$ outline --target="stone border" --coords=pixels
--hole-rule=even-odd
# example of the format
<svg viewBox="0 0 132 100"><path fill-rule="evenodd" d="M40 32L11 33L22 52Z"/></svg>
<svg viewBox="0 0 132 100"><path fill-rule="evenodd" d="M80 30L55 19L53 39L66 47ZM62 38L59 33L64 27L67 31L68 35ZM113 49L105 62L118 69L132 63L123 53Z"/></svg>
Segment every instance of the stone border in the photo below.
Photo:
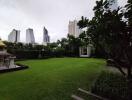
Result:
<svg viewBox="0 0 132 100"><path fill-rule="evenodd" d="M17 66L21 66L19 67L13 68L0 70L0 73L12 72L20 70L23 70L29 68L28 66L20 64L16 64Z"/></svg>

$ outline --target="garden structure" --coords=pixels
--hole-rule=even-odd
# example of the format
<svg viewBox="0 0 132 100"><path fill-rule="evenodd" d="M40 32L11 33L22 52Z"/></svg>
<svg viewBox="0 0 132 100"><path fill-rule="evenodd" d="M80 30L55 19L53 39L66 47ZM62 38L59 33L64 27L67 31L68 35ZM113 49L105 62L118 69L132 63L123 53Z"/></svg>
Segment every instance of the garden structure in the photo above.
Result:
<svg viewBox="0 0 132 100"><path fill-rule="evenodd" d="M14 63L14 59L17 58L11 54L7 52L5 48L6 48L6 46L2 41L0 38L0 70L8 69L13 68L17 67L16 66Z"/></svg>

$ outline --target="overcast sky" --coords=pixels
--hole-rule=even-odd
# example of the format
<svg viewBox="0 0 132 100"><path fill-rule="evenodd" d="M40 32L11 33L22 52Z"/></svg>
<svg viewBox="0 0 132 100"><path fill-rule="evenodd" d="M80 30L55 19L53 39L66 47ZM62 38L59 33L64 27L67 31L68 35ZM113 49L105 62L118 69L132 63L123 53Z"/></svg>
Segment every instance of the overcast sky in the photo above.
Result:
<svg viewBox="0 0 132 100"><path fill-rule="evenodd" d="M36 42L42 43L43 29L44 26L48 29L50 37L51 37L51 41L56 41L56 40L67 36L68 30L68 26L69 20L79 19L81 16L85 16L89 18L90 18L93 16L93 12L92 10L95 5L95 1L97 0L0 0L0 36L3 40L7 40L8 38L9 33L11 32L13 28L17 29L21 31L21 41L23 42L25 41L26 29L29 28L33 28L34 30L35 38ZM121 6L125 4L127 0L118 0L118 4Z"/></svg>

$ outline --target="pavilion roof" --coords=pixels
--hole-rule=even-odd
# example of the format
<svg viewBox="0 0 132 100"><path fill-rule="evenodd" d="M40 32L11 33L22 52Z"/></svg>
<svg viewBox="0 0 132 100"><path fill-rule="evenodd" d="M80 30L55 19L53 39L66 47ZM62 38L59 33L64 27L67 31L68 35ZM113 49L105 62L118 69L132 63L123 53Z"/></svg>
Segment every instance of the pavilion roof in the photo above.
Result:
<svg viewBox="0 0 132 100"><path fill-rule="evenodd" d="M0 47L6 47L6 46L0 38Z"/></svg>

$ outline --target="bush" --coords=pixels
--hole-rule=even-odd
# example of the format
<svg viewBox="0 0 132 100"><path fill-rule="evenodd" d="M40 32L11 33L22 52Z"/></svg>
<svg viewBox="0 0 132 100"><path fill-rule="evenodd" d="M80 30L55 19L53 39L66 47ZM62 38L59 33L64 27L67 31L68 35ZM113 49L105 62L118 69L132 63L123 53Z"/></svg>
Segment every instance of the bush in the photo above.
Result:
<svg viewBox="0 0 132 100"><path fill-rule="evenodd" d="M40 51L34 50L11 50L9 51L8 49L8 52L16 56L17 59L34 59L38 58L39 52Z"/></svg>
<svg viewBox="0 0 132 100"><path fill-rule="evenodd" d="M118 73L109 72L105 71L103 71L97 79L93 85L91 91L96 94L109 99L114 100L128 100L129 95L128 94L128 90L129 88L127 86L127 82L125 78L126 77L124 77Z"/></svg>

